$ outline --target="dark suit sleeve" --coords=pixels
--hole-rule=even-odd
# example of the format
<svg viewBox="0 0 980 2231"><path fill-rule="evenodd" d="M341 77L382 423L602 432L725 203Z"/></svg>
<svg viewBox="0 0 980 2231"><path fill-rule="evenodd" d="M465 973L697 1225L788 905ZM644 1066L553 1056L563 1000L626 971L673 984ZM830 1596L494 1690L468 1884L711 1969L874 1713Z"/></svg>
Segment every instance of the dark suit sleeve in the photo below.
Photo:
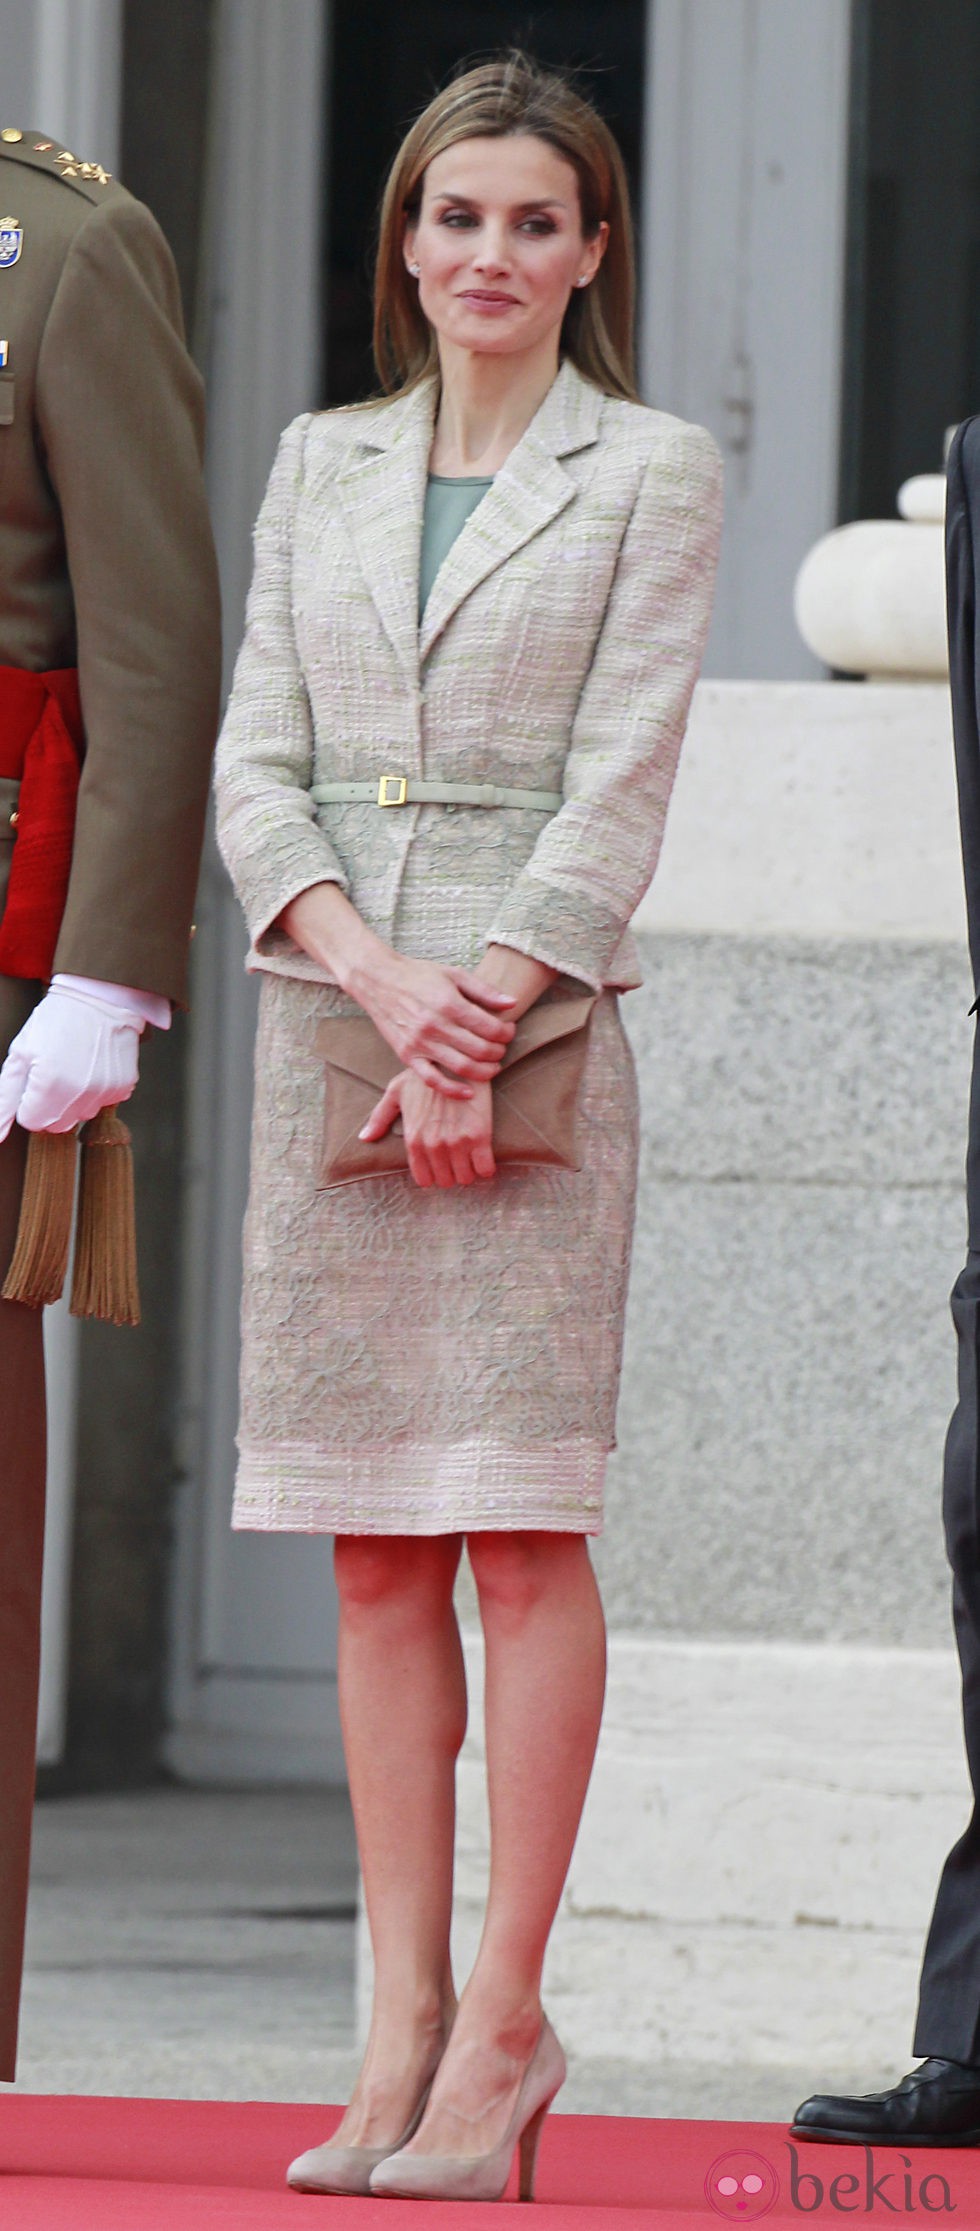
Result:
<svg viewBox="0 0 980 2231"><path fill-rule="evenodd" d="M190 925L202 843L220 686L220 611L216 567L202 474L203 400L201 380L184 347L176 272L162 233L144 206L126 197L98 207L74 237L46 325L38 366L37 424L46 464L61 506L77 625L78 663L86 748L68 900L55 960L56 970L119 981L185 1003Z"/></svg>
<svg viewBox="0 0 980 2231"><path fill-rule="evenodd" d="M952 707L957 783L971 958L976 990L980 991L980 708L978 704L978 590L973 512L980 512L980 419L974 417L957 428L947 460L946 552L947 603Z"/></svg>

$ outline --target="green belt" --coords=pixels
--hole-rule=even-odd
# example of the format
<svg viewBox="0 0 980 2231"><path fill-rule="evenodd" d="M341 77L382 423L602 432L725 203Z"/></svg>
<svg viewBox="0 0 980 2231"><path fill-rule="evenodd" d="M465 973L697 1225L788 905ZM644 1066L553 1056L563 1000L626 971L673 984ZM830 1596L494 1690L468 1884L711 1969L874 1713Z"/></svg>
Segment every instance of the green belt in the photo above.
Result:
<svg viewBox="0 0 980 2231"><path fill-rule="evenodd" d="M563 804L562 793L511 788L490 784L467 784L410 778L388 774L376 781L338 781L312 784L310 795L316 803L370 803L386 808L417 804L438 804L483 807L508 807L549 813L556 812Z"/></svg>

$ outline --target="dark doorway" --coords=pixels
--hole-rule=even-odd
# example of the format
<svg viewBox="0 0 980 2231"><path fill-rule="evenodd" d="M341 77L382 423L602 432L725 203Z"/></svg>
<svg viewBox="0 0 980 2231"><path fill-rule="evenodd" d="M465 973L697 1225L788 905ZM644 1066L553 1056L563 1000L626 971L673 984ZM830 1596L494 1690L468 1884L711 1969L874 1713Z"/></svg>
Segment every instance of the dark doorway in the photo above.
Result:
<svg viewBox="0 0 980 2231"><path fill-rule="evenodd" d="M852 150L842 457L841 517L894 516L896 489L909 474L941 468L944 429L980 407L980 5L977 0L931 0L930 6L896 6L895 0L855 0Z"/></svg>
<svg viewBox="0 0 980 2231"><path fill-rule="evenodd" d="M627 165L635 213L640 172L646 0L555 0L527 15L517 14L509 0L479 0L479 4L434 0L406 7L403 0L334 0L332 34L328 266L325 347L327 402L337 405L360 398L377 387L371 356L371 273L378 206L386 170L411 119L464 58L479 59L497 48L520 43L544 63L570 68L617 135Z"/></svg>

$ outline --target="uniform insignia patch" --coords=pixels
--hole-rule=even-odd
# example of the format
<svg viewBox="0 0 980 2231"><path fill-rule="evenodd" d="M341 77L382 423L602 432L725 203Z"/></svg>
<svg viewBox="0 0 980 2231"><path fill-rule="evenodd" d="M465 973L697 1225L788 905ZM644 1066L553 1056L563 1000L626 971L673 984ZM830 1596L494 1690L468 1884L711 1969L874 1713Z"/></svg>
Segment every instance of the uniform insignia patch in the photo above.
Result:
<svg viewBox="0 0 980 2231"><path fill-rule="evenodd" d="M0 339L0 369L5 369L8 363L9 347L9 342L5 339Z"/></svg>
<svg viewBox="0 0 980 2231"><path fill-rule="evenodd" d="M110 183L111 175L99 163L83 162L67 149L60 151L54 158L55 162L62 166L60 174L66 181L80 177L89 182L98 182L101 186Z"/></svg>
<svg viewBox="0 0 980 2231"><path fill-rule="evenodd" d="M22 251L24 235L23 228L15 217L0 218L0 270L10 268L18 262Z"/></svg>

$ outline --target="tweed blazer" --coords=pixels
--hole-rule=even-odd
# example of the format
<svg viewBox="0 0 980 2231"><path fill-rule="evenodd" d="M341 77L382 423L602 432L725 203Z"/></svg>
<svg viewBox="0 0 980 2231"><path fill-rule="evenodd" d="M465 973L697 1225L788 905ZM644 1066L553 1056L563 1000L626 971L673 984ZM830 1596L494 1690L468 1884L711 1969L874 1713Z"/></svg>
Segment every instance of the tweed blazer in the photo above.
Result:
<svg viewBox="0 0 980 2231"><path fill-rule="evenodd" d="M544 400L445 558L417 620L422 515L437 396L434 379L373 407L302 415L284 433L255 532L255 568L245 632L217 757L218 840L247 914L251 967L329 981L276 924L282 910L301 890L323 880L339 883L368 923L399 950L472 966L490 941L510 945L595 988L625 988L641 980L627 924L657 865L670 793L708 623L720 527L720 456L709 433L664 413L603 394L566 359ZM556 790L565 802L550 819L530 810L313 803L311 784L389 774Z"/></svg>

